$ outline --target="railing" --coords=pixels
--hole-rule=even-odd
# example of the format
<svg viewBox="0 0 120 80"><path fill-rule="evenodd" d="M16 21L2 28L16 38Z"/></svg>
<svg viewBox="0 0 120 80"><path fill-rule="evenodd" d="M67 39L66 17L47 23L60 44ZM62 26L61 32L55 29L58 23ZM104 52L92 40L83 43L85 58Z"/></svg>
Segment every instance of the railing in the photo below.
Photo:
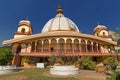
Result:
<svg viewBox="0 0 120 80"><path fill-rule="evenodd" d="M38 52L33 52L29 53L20 53L20 56L46 56L55 55L59 55L72 56L99 56L97 57L102 56L120 56L120 54L116 53L99 53L101 52L96 53L88 52L89 53L80 52L82 53L78 52L76 52L72 53L74 52L70 52L64 53L66 52L62 52L56 53L58 52L51 52L53 53L49 52L42 52L44 53Z"/></svg>
<svg viewBox="0 0 120 80"><path fill-rule="evenodd" d="M74 50L74 52L80 52L80 50Z"/></svg>
<svg viewBox="0 0 120 80"><path fill-rule="evenodd" d="M43 52L49 52L49 49L43 49Z"/></svg>

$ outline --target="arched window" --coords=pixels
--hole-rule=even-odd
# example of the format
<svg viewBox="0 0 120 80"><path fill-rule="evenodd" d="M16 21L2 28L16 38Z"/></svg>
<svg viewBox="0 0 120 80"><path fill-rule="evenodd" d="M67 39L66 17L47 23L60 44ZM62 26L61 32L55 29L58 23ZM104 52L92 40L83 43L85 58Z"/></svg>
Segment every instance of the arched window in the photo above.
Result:
<svg viewBox="0 0 120 80"><path fill-rule="evenodd" d="M50 51L52 52L56 52L57 50L57 41L54 37L52 40L51 38L51 44Z"/></svg>
<svg viewBox="0 0 120 80"><path fill-rule="evenodd" d="M98 36L99 36L98 32L97 35Z"/></svg>
<svg viewBox="0 0 120 80"><path fill-rule="evenodd" d="M22 50L21 48L21 53L25 53L27 48L27 45L24 43L22 43L21 46Z"/></svg>
<svg viewBox="0 0 120 80"><path fill-rule="evenodd" d="M74 52L79 52L79 41L80 40L76 39L74 41Z"/></svg>
<svg viewBox="0 0 120 80"><path fill-rule="evenodd" d="M71 39L67 39L66 42L66 51L68 52L72 52L72 40Z"/></svg>
<svg viewBox="0 0 120 80"><path fill-rule="evenodd" d="M43 42L43 51L45 52L49 52L49 40L47 39L46 38Z"/></svg>
<svg viewBox="0 0 120 80"><path fill-rule="evenodd" d="M35 50L35 42L32 42L31 51L32 52L36 51Z"/></svg>
<svg viewBox="0 0 120 80"><path fill-rule="evenodd" d="M96 42L93 42L93 48L94 52L97 52L97 49Z"/></svg>
<svg viewBox="0 0 120 80"><path fill-rule="evenodd" d="M59 52L64 52L64 46L65 42L64 39L60 38L58 44L59 42Z"/></svg>
<svg viewBox="0 0 120 80"><path fill-rule="evenodd" d="M82 39L81 42L81 50L82 52L86 52L86 47L85 40Z"/></svg>
<svg viewBox="0 0 120 80"><path fill-rule="evenodd" d="M103 35L105 35L105 32L103 32Z"/></svg>
<svg viewBox="0 0 120 80"><path fill-rule="evenodd" d="M21 31L23 33L25 33L25 28L22 28Z"/></svg>
<svg viewBox="0 0 120 80"><path fill-rule="evenodd" d="M111 53L111 47L109 45L107 49L109 53L110 51Z"/></svg>
<svg viewBox="0 0 120 80"><path fill-rule="evenodd" d="M36 50L37 52L41 52L42 43L41 40L39 40L37 41Z"/></svg>
<svg viewBox="0 0 120 80"><path fill-rule="evenodd" d="M21 51L21 45L18 45L17 47L16 54L19 54Z"/></svg>
<svg viewBox="0 0 120 80"><path fill-rule="evenodd" d="M87 48L88 52L91 52L92 50L91 42L89 40L87 43Z"/></svg>

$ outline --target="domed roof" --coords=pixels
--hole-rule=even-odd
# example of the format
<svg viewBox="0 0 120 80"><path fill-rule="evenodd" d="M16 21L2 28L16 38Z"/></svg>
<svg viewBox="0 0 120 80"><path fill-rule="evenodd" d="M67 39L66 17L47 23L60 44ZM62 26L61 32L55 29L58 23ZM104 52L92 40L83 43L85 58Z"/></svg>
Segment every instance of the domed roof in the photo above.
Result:
<svg viewBox="0 0 120 80"><path fill-rule="evenodd" d="M22 20L18 23L26 23L30 24L30 21L28 20Z"/></svg>
<svg viewBox="0 0 120 80"><path fill-rule="evenodd" d="M31 26L31 25L30 21L26 19L27 20L23 20L19 21L19 26L24 25Z"/></svg>
<svg viewBox="0 0 120 80"><path fill-rule="evenodd" d="M22 28L26 28L24 27L23 26L27 26L29 30L28 31L30 30L30 34L32 34L33 29L32 28L31 22L27 19L25 20L23 20L19 21L19 22L18 26L21 27L22 26ZM20 27L20 29L21 29L21 28Z"/></svg>
<svg viewBox="0 0 120 80"><path fill-rule="evenodd" d="M98 26L94 28L94 32L105 29L106 31L107 29L107 27L103 25L98 25Z"/></svg>
<svg viewBox="0 0 120 80"><path fill-rule="evenodd" d="M45 32L56 31L60 31L63 30L61 31L66 30L72 31L79 32L79 30L76 24L70 19L64 16L63 13L61 6L59 6L57 11L57 15L53 18L48 21L43 28L41 32L44 33Z"/></svg>

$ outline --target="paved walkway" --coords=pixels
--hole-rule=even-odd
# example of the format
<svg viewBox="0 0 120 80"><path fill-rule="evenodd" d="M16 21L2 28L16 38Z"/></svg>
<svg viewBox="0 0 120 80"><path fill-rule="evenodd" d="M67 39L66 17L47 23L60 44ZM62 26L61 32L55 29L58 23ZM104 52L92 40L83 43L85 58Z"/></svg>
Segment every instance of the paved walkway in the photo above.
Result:
<svg viewBox="0 0 120 80"><path fill-rule="evenodd" d="M79 74L72 76L71 75L69 76L68 77L73 77L77 78L81 80L107 80L105 79L109 76L108 75L101 73L96 73L95 71L85 70L81 70L80 69ZM59 76L51 75L49 72L49 71L48 71L43 74L48 76L55 77L66 77L68 76Z"/></svg>

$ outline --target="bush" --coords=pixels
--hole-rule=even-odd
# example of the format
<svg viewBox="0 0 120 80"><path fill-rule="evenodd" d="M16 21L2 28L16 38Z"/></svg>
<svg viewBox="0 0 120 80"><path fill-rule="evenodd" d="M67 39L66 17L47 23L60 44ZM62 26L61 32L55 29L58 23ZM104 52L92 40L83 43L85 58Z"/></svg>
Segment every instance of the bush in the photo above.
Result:
<svg viewBox="0 0 120 80"><path fill-rule="evenodd" d="M106 69L111 70L115 70L118 64L118 62L116 58L114 57L107 57L103 62L104 66L105 64Z"/></svg>
<svg viewBox="0 0 120 80"><path fill-rule="evenodd" d="M63 65L64 61L63 60L64 56L60 55L56 56L55 60L55 64L62 65Z"/></svg>
<svg viewBox="0 0 120 80"><path fill-rule="evenodd" d="M13 57L13 52L12 54L11 47L9 46L3 46L5 47L0 47L0 65L10 65L12 61Z"/></svg>
<svg viewBox="0 0 120 80"><path fill-rule="evenodd" d="M44 62L44 67L47 68L47 66L51 65L47 62Z"/></svg>
<svg viewBox="0 0 120 80"><path fill-rule="evenodd" d="M53 66L55 62L55 55L51 55L48 60L50 65Z"/></svg>
<svg viewBox="0 0 120 80"><path fill-rule="evenodd" d="M64 60L65 56L61 55L56 55L58 56L52 55L51 55L48 60L51 66L54 65L63 65L64 64Z"/></svg>
<svg viewBox="0 0 120 80"><path fill-rule="evenodd" d="M94 70L96 66L96 63L92 61L91 57L84 56L80 58L75 64L76 66L82 69L89 70Z"/></svg>
<svg viewBox="0 0 120 80"><path fill-rule="evenodd" d="M99 73L104 72L105 72L106 69L105 66L96 66L96 72L101 72Z"/></svg>
<svg viewBox="0 0 120 80"><path fill-rule="evenodd" d="M105 80L120 80L120 72L115 72L115 73L110 76L112 77L109 77Z"/></svg>

